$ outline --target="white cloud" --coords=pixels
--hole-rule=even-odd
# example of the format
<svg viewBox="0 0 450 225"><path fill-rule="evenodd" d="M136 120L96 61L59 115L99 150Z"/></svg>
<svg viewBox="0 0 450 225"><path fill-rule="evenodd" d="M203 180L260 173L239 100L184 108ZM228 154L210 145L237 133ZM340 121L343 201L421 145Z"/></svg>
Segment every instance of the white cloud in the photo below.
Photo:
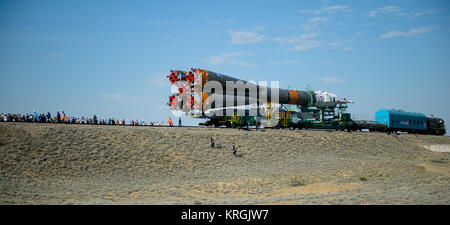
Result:
<svg viewBox="0 0 450 225"><path fill-rule="evenodd" d="M311 18L310 17L309 22L314 23L323 23L327 21L329 19L322 17L313 17L315 18Z"/></svg>
<svg viewBox="0 0 450 225"><path fill-rule="evenodd" d="M100 99L107 101L111 101L123 104L144 104L150 102L151 98L150 96L125 96L124 94L118 93L115 93L111 94L102 94L100 95Z"/></svg>
<svg viewBox="0 0 450 225"><path fill-rule="evenodd" d="M407 18L412 19L413 19L420 16L430 15L434 15L440 13L440 9L428 9L424 10L421 9L411 12L412 15L409 17Z"/></svg>
<svg viewBox="0 0 450 225"><path fill-rule="evenodd" d="M313 40L304 40L299 44L289 48L287 48L288 50L301 51L310 49L320 47L322 43L321 41Z"/></svg>
<svg viewBox="0 0 450 225"><path fill-rule="evenodd" d="M358 31L360 32L355 32L354 34L356 38L358 38L362 36L367 34L369 32L365 31Z"/></svg>
<svg viewBox="0 0 450 225"><path fill-rule="evenodd" d="M368 13L368 17L376 17L377 14L381 13L385 15L389 15L394 14L398 16L403 16L407 14L401 12L401 8L397 6L385 6L377 9L373 10Z"/></svg>
<svg viewBox="0 0 450 225"><path fill-rule="evenodd" d="M124 103L135 104L142 104L149 103L151 99L151 97L149 96L127 96L124 101Z"/></svg>
<svg viewBox="0 0 450 225"><path fill-rule="evenodd" d="M298 12L302 14L308 14L313 13L316 11L312 10L299 10ZM319 12L319 10L315 10L318 12Z"/></svg>
<svg viewBox="0 0 450 225"><path fill-rule="evenodd" d="M297 12L304 14L315 14L328 13L345 12L350 12L354 10L349 7L350 6L342 5L333 5L335 6L322 7L321 9L315 10L300 10Z"/></svg>
<svg viewBox="0 0 450 225"><path fill-rule="evenodd" d="M322 78L318 78L316 79L324 82L327 83L342 83L343 81L343 80L336 77L326 77Z"/></svg>
<svg viewBox="0 0 450 225"><path fill-rule="evenodd" d="M203 60L207 63L212 64L235 64L237 63L235 59L235 58L243 55L247 53L244 51L238 51L236 52L232 52L226 53L216 56L210 56Z"/></svg>
<svg viewBox="0 0 450 225"><path fill-rule="evenodd" d="M293 36L277 37L273 38L273 40L278 42L282 44L290 44L302 42L302 41L316 37L319 34L317 33L306 33L308 34L303 34L299 36Z"/></svg>
<svg viewBox="0 0 450 225"><path fill-rule="evenodd" d="M333 48L346 47L348 47L347 45L354 42L354 40L343 40L345 41L336 42L328 43L328 47L329 46Z"/></svg>
<svg viewBox="0 0 450 225"><path fill-rule="evenodd" d="M378 9L381 13L388 14L396 13L396 12L400 11L400 7L396 6L384 6L386 7L381 7Z"/></svg>
<svg viewBox="0 0 450 225"><path fill-rule="evenodd" d="M306 30L311 30L319 26L320 25L326 25L326 23L328 20L327 18L321 17L313 17L315 18L310 18L306 24L302 24L301 27L302 28Z"/></svg>
<svg viewBox="0 0 450 225"><path fill-rule="evenodd" d="M375 17L378 12L377 10L373 10L369 12L368 16L371 17Z"/></svg>
<svg viewBox="0 0 450 225"><path fill-rule="evenodd" d="M352 49L352 47L345 47L344 50L347 51L351 51Z"/></svg>
<svg viewBox="0 0 450 225"><path fill-rule="evenodd" d="M292 64L296 64L300 62L300 60L285 60L287 61L276 62L272 62L268 64L277 65L285 65Z"/></svg>
<svg viewBox="0 0 450 225"><path fill-rule="evenodd" d="M410 18L410 19L420 16L424 15L423 14L422 12L418 12L416 13L408 18Z"/></svg>
<svg viewBox="0 0 450 225"><path fill-rule="evenodd" d="M170 82L167 78L168 72L153 72L155 73L151 73L151 77L150 77L145 80L146 82L147 83L152 86L166 86L170 84Z"/></svg>
<svg viewBox="0 0 450 225"><path fill-rule="evenodd" d="M100 95L100 98L104 100L108 100L117 101L121 100L123 98L123 94L115 93L117 94L104 94Z"/></svg>
<svg viewBox="0 0 450 225"><path fill-rule="evenodd" d="M298 42L302 41L300 40L302 39L298 36L286 36L284 37L277 37L273 38L273 40L282 44L290 44Z"/></svg>
<svg viewBox="0 0 450 225"><path fill-rule="evenodd" d="M254 63L239 62L238 64L241 66L258 66L258 64Z"/></svg>
<svg viewBox="0 0 450 225"><path fill-rule="evenodd" d="M254 31L244 32L246 31L235 31L231 30L227 32L231 35L231 43L234 44L242 44L255 43L263 41L265 38L265 36Z"/></svg>
<svg viewBox="0 0 450 225"><path fill-rule="evenodd" d="M303 34L299 37L303 40L308 39L311 39L319 35L317 34L319 33L308 33L307 34Z"/></svg>
<svg viewBox="0 0 450 225"><path fill-rule="evenodd" d="M322 43L321 41L313 40L311 40L319 34L317 33L307 33L299 36L294 36L276 37L272 40L279 42L281 44L289 44L287 45L296 44L293 46L286 49L288 50L301 51L313 48L319 47Z"/></svg>
<svg viewBox="0 0 450 225"><path fill-rule="evenodd" d="M348 12L353 11L349 6L341 5L334 5L336 6L331 6L322 8L322 11L325 12Z"/></svg>
<svg viewBox="0 0 450 225"><path fill-rule="evenodd" d="M412 29L407 32L397 31L390 31L380 36L381 39L390 38L401 36L409 37L412 36L420 34L422 34L430 32L433 30L437 29L439 27L420 27L418 28Z"/></svg>

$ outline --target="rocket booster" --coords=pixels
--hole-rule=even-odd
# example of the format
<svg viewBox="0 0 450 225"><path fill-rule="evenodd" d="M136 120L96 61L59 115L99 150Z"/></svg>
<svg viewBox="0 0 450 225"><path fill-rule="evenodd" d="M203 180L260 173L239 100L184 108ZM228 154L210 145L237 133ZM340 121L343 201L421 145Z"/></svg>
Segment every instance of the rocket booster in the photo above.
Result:
<svg viewBox="0 0 450 225"><path fill-rule="evenodd" d="M171 70L167 77L173 85L177 87L178 93L169 97L169 101L168 105L173 109L183 109L182 104L187 104L187 110L196 109L202 109L203 104L211 104L211 100L215 102L215 107L229 107L253 104L276 103L294 105L305 107L313 106L318 107L333 107L339 104L354 103L345 99L339 99L336 95L323 91L304 91L261 86L244 80L206 70L198 69L191 69L191 71ZM209 87L211 83L215 83L214 88ZM241 92L236 90L241 86ZM274 95L278 92L278 97Z"/></svg>
<svg viewBox="0 0 450 225"><path fill-rule="evenodd" d="M270 101L274 88L267 87L263 87L254 83L232 77L218 73L210 71L204 70L197 70L203 77L202 81L216 81L220 83L224 88L223 92L225 95L234 94L236 93L227 93L226 90L227 85L227 81L231 81L236 83L241 81L245 88L251 89L254 88L257 93L257 97L259 100L261 96L260 92L266 90L267 101ZM312 103L313 99L310 97L312 97L308 92L304 91L292 90L278 88L278 98L279 96L278 102L274 103L287 104L306 106ZM247 98L249 94L246 92L247 93L244 94Z"/></svg>

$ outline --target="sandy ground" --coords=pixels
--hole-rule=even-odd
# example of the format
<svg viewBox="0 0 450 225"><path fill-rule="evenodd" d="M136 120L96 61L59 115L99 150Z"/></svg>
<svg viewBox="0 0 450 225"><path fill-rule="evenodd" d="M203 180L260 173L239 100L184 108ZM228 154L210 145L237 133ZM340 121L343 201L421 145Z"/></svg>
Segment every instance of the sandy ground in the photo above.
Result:
<svg viewBox="0 0 450 225"><path fill-rule="evenodd" d="M271 130L247 131L234 129L198 128L131 127L51 124L2 123L0 129L0 204L450 204L450 169L448 152L434 152L424 149L423 145L450 144L450 137L418 135L390 135L378 133L312 131L300 130ZM215 137L217 148L210 148L210 136ZM233 143L238 145L238 157L232 154Z"/></svg>

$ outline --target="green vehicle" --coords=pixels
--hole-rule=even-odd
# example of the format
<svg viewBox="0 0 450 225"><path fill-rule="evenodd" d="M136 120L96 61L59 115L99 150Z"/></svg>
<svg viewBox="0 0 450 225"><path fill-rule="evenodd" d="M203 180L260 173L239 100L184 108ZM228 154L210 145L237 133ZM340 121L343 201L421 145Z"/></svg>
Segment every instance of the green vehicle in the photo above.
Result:
<svg viewBox="0 0 450 225"><path fill-rule="evenodd" d="M357 130L356 123L353 122L351 118L351 114L344 112L348 105L341 104L334 108L323 108L311 107L303 108L299 110L295 110L287 108L288 107L281 106L278 118L278 125L274 128L278 128L319 129L351 130Z"/></svg>
<svg viewBox="0 0 450 225"><path fill-rule="evenodd" d="M239 116L236 114L232 115L234 116L219 116L210 118L209 120L204 123L199 124L201 125L208 126L213 126L217 127L224 126L228 128L245 127L246 127L248 122L248 126L252 126L256 125L255 116Z"/></svg>

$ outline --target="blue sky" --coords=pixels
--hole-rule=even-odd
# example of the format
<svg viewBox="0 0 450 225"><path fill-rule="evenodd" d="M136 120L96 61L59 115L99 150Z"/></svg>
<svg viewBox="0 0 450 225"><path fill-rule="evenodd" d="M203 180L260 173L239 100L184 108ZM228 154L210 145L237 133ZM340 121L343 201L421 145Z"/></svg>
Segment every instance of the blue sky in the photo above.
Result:
<svg viewBox="0 0 450 225"><path fill-rule="evenodd" d="M165 104L170 93L169 81L165 77L170 69L187 69L197 67L248 80L279 80L281 87L304 89L309 86L316 90L325 90L356 101L349 109L356 119L373 119L376 110L390 108L433 114L443 118L450 124L450 88L450 5L449 1L416 1L412 0L392 1L143 1L13 1L0 1L0 91L1 97L0 112L28 113L35 109L41 112L65 111L69 115L111 117L128 120L163 121L171 115ZM197 120L185 120L190 124L197 124Z"/></svg>

